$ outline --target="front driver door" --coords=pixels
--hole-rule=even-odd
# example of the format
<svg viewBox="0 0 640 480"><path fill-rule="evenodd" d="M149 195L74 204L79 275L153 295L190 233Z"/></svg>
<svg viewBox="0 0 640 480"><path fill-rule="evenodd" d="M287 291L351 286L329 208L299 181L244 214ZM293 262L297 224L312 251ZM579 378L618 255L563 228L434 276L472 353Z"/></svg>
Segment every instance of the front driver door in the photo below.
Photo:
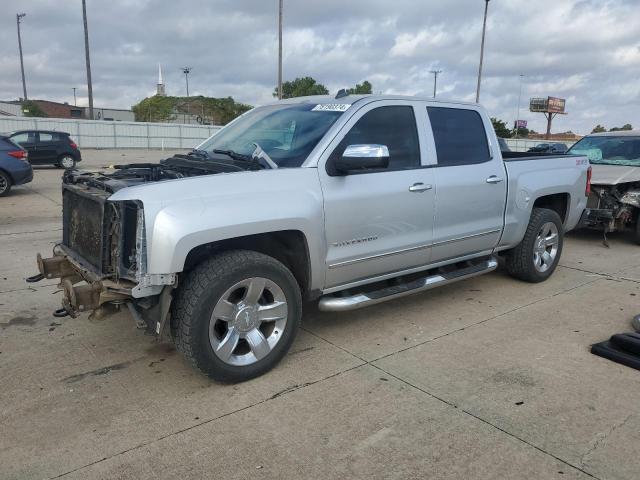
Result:
<svg viewBox="0 0 640 480"><path fill-rule="evenodd" d="M327 247L325 289L347 285L362 280L425 265L429 262L433 223L434 194L432 169L422 167L421 144L416 122L417 104L407 101L384 102L375 102L364 107L349 120L329 147L326 164L319 163L319 172L324 198L326 243ZM372 144L387 145L390 154L388 168L343 174L332 171L332 162L342 154L347 145ZM426 119L419 118L421 127Z"/></svg>

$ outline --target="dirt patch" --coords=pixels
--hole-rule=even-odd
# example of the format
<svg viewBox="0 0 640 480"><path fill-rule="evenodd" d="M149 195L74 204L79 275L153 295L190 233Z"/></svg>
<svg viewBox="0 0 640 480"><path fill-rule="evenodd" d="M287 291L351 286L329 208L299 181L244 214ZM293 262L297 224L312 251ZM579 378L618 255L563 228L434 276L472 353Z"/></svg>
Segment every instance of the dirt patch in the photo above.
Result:
<svg viewBox="0 0 640 480"><path fill-rule="evenodd" d="M19 315L12 318L6 323L0 323L0 328L4 330L5 329L14 326L32 326L36 323L37 317L30 315L23 315L21 316Z"/></svg>
<svg viewBox="0 0 640 480"><path fill-rule="evenodd" d="M170 343L153 343L151 346L145 349L146 353L150 355L171 355L176 353L176 349L174 345Z"/></svg>
<svg viewBox="0 0 640 480"><path fill-rule="evenodd" d="M73 375L62 379L62 382L69 383L74 383L82 380L90 376L96 376L105 375L109 373L109 372L122 370L126 368L132 364L142 359L142 357L129 361L115 364L104 367L94 370Z"/></svg>

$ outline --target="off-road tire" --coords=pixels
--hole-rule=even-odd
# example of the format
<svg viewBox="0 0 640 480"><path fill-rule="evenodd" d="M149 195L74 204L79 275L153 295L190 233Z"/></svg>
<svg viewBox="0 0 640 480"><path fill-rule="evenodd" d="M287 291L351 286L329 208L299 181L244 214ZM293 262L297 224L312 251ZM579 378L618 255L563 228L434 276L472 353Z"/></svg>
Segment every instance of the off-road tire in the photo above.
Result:
<svg viewBox="0 0 640 480"><path fill-rule="evenodd" d="M544 281L551 276L557 266L562 253L564 234L562 221L559 215L553 210L542 208L534 208L531 215L524 237L520 244L511 250L507 252L505 262L508 273L515 278L532 283L536 283ZM552 222L557 226L559 241L558 250L552 266L546 272L539 272L534 266L533 260L535 243L538 233L543 225L548 222Z"/></svg>
<svg viewBox="0 0 640 480"><path fill-rule="evenodd" d="M244 250L235 250L218 254L204 261L183 277L172 305L171 330L177 348L194 367L212 379L227 383L240 382L263 374L271 369L282 359L289 349L298 331L302 315L302 302L300 288L294 276L285 265L271 257L257 252ZM284 292L288 307L287 322L280 339L267 356L250 365L238 366L227 364L217 357L209 340L209 324L213 309L226 290L242 279L259 276L266 278L276 283Z"/></svg>
<svg viewBox="0 0 640 480"><path fill-rule="evenodd" d="M2 171L0 171L0 197L8 195L10 193L12 185L12 181L9 175Z"/></svg>

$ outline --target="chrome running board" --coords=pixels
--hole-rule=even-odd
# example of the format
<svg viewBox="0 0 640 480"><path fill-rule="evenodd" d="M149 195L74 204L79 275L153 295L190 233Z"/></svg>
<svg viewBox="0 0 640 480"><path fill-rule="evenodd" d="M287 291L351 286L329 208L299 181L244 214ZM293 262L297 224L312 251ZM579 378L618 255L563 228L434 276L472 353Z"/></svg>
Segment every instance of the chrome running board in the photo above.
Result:
<svg viewBox="0 0 640 480"><path fill-rule="evenodd" d="M443 273L437 273L401 284L387 287L374 291L347 296L339 297L332 295L322 296L319 301L319 310L324 311L346 311L358 309L408 295L424 291L490 272L497 268L498 262L496 258L492 257L473 265L464 267L454 271Z"/></svg>

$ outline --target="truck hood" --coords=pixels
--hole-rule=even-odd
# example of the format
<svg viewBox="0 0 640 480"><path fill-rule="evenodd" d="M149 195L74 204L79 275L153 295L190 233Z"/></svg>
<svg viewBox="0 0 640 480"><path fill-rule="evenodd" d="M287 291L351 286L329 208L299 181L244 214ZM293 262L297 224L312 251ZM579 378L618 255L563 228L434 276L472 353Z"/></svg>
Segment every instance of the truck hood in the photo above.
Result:
<svg viewBox="0 0 640 480"><path fill-rule="evenodd" d="M640 167L613 165L604 165L592 164L592 178L591 183L594 185L615 185L625 183L636 182L640 181Z"/></svg>

